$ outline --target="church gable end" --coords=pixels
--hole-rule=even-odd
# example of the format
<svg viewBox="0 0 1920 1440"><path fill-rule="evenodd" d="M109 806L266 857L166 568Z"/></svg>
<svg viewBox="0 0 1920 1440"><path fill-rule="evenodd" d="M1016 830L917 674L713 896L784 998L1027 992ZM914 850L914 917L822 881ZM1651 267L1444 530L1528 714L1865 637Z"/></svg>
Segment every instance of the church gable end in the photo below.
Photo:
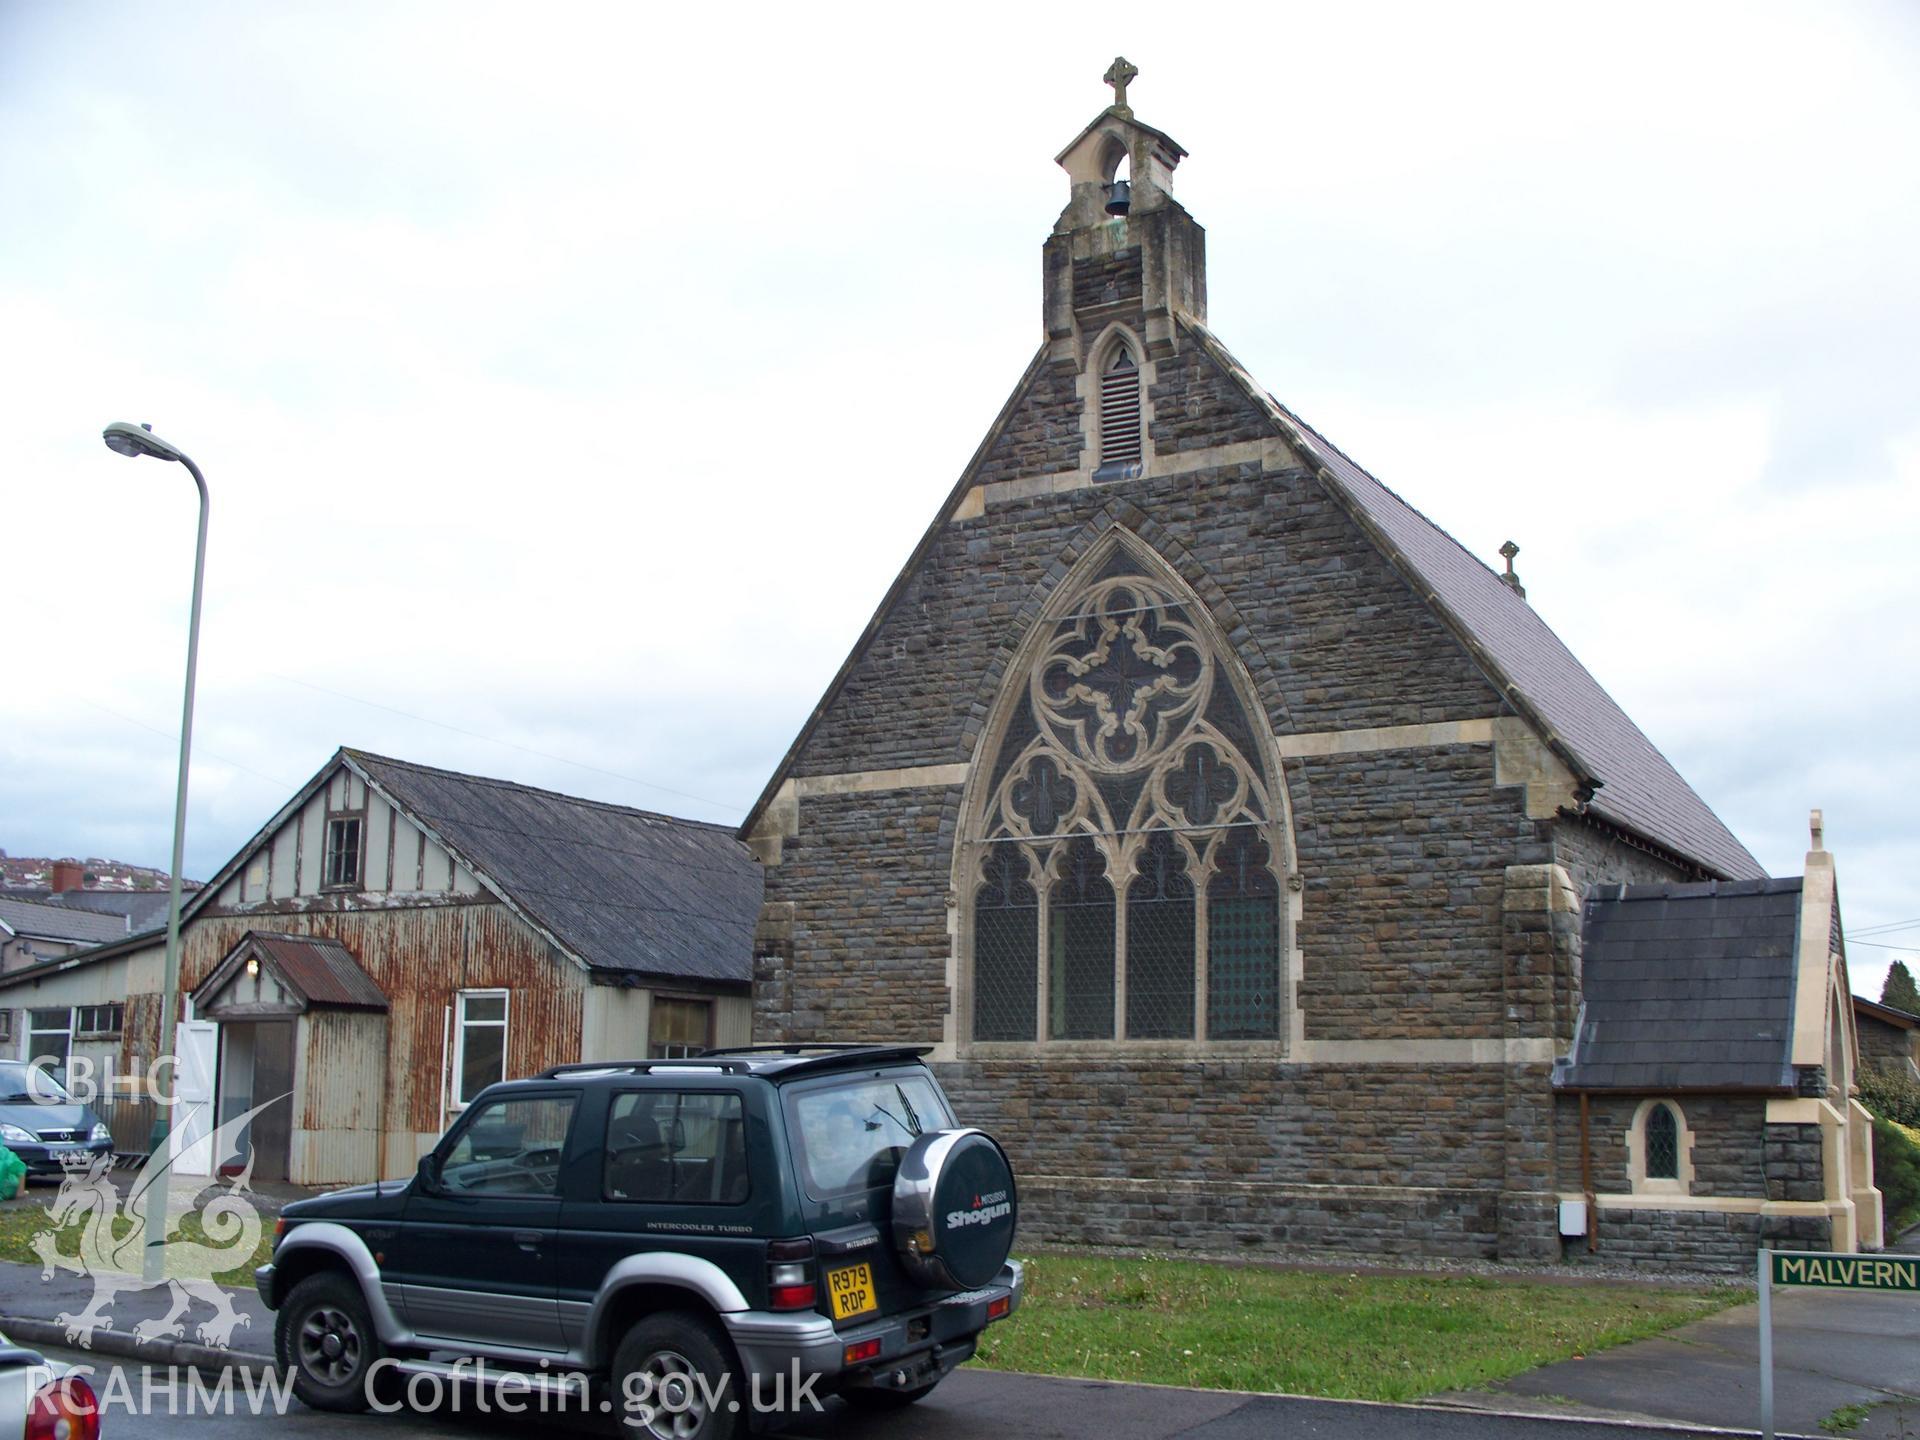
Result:
<svg viewBox="0 0 1920 1440"><path fill-rule="evenodd" d="M1001 1134L1020 1166L1033 1239L1137 1244L1180 1221L1198 1244L1282 1244L1553 1258L1562 1174L1551 1066L1573 1036L1579 1000L1579 884L1619 862L1574 825L1600 780L1532 700L1474 624L1493 612L1508 636L1551 635L1494 576L1429 581L1459 548L1271 401L1207 330L1203 231L1170 195L1181 147L1135 119L1122 94L1062 153L1071 196L1043 249L1044 344L741 831L767 874L756 961L755 1039L929 1043L964 1114ZM1629 863L1665 866L1670 852L1648 843ZM1204 1137L1168 1121L1206 1110Z"/></svg>

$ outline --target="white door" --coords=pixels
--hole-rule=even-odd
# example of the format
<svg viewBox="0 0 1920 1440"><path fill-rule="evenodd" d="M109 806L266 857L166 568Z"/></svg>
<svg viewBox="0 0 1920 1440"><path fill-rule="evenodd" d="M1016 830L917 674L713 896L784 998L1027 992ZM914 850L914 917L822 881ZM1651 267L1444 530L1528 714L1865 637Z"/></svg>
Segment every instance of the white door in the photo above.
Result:
<svg viewBox="0 0 1920 1440"><path fill-rule="evenodd" d="M176 1103L170 1129L170 1152L174 1157L173 1172L190 1175L209 1175L213 1168L211 1149L215 1064L219 1041L219 1025L209 1021L184 1020L177 1026L175 1047L180 1061L175 1078Z"/></svg>

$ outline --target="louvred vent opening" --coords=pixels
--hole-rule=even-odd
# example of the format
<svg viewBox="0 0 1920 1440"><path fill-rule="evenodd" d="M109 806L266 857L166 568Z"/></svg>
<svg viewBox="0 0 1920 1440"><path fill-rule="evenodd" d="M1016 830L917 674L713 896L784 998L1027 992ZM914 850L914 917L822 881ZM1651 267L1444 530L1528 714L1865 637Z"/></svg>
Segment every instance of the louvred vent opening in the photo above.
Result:
<svg viewBox="0 0 1920 1440"><path fill-rule="evenodd" d="M1142 454L1140 374L1131 352L1124 345L1117 347L1101 383L1101 440L1100 459L1102 466L1140 462Z"/></svg>

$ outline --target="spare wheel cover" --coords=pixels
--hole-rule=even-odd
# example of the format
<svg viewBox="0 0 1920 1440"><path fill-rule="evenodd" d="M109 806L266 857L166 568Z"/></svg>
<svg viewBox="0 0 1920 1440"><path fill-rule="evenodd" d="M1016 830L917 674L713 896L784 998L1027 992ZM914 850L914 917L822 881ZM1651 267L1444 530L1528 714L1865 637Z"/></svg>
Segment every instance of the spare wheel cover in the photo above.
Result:
<svg viewBox="0 0 1920 1440"><path fill-rule="evenodd" d="M896 1226L903 1249L959 1289L976 1289L995 1281L1010 1254L1017 1222L1017 1197L1012 1167L998 1143L981 1130L945 1130L921 1137L901 1164L896 1195ZM912 1232L924 1229L932 1238L932 1255L914 1255Z"/></svg>

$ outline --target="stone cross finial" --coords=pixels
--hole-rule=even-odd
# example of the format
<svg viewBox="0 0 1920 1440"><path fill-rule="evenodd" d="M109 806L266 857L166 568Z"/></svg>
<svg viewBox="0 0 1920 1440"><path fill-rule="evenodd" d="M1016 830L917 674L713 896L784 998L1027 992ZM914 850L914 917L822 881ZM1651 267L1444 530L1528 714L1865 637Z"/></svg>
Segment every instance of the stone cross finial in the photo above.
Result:
<svg viewBox="0 0 1920 1440"><path fill-rule="evenodd" d="M1103 76L1104 81L1114 88L1115 94L1113 108L1130 115L1131 111L1127 103L1127 87L1139 74L1138 68L1122 57L1116 57Z"/></svg>
<svg viewBox="0 0 1920 1440"><path fill-rule="evenodd" d="M1499 553L1506 561L1506 573L1500 577L1503 582L1524 600L1526 593L1514 569L1513 562L1520 549L1515 542L1508 540L1500 548Z"/></svg>
<svg viewBox="0 0 1920 1440"><path fill-rule="evenodd" d="M1823 813L1821 809L1815 808L1810 813L1811 849L1818 851L1823 849L1824 828Z"/></svg>

